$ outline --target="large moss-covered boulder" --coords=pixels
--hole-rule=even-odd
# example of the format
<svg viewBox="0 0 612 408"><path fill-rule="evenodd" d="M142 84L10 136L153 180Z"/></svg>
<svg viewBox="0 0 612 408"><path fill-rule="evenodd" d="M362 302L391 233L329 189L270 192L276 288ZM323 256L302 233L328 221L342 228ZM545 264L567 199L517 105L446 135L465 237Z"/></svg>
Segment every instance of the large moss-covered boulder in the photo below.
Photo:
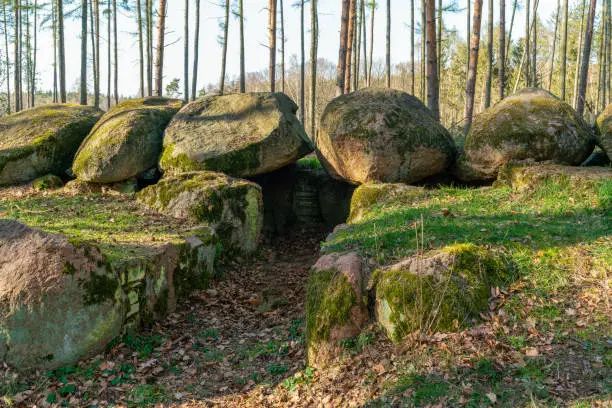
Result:
<svg viewBox="0 0 612 408"><path fill-rule="evenodd" d="M566 166L548 163L509 162L500 169L498 179L496 183L500 185L507 185L516 190L523 191L529 190L534 191L544 188L548 185L561 186L567 186L576 191L582 191L596 189L599 184L605 180L612 179L612 168L595 166L589 167L582 167Z"/></svg>
<svg viewBox="0 0 612 408"><path fill-rule="evenodd" d="M194 223L203 223L211 226L225 247L247 253L255 250L259 240L263 223L263 205L261 189L257 184L244 180L232 178L222 173L206 172L192 172L173 175L163 179L158 183L142 190L138 196L140 202L157 211L173 217L189 220Z"/></svg>
<svg viewBox="0 0 612 408"><path fill-rule="evenodd" d="M490 286L507 277L509 270L503 256L494 252L468 244L458 244L425 255L408 258L392 266L375 272L373 279L376 286L376 309L378 322L383 326L391 340L399 341L412 332L418 330L422 332L435 331L451 331L468 326L478 319L481 312L486 312L490 293Z"/></svg>
<svg viewBox="0 0 612 408"><path fill-rule="evenodd" d="M353 338L359 335L369 317L367 302L367 282L369 275L367 268L359 255L353 252L343 254L333 253L322 256L312 268L310 274L307 287L306 324L307 358L308 364L314 367L322 368L343 353L341 341Z"/></svg>
<svg viewBox="0 0 612 408"><path fill-rule="evenodd" d="M349 223L356 223L362 221L368 213L372 211L376 205L384 205L389 202L393 202L397 205L398 201L405 205L409 205L414 201L427 195L426 190L422 187L411 186L399 183L367 183L359 186L354 192L352 196L350 206Z"/></svg>
<svg viewBox="0 0 612 408"><path fill-rule="evenodd" d="M594 134L571 106L542 89L529 88L521 91L505 99L490 109L475 117L466 140L464 153L458 161L455 173L463 181L484 181L497 179L498 170L506 163L511 160L553 161L560 164L579 165L592 153L594 145Z"/></svg>
<svg viewBox="0 0 612 408"><path fill-rule="evenodd" d="M53 105L44 105L0 118L0 186L24 183L49 173L64 174L70 167L76 151L83 140L103 113L99 110L92 107L64 104Z"/></svg>
<svg viewBox="0 0 612 408"><path fill-rule="evenodd" d="M172 118L182 106L182 101L178 100L158 97L150 97L142 99L127 100L111 108L99 121L79 148L72 167L74 174L82 181L101 183L110 183L122 181L134 177L156 165L162 150L163 136L166 127Z"/></svg>
<svg viewBox="0 0 612 408"><path fill-rule="evenodd" d="M271 172L297 160L312 151L312 146L301 124L295 116L298 106L283 93L249 93L206 97L188 104L175 116L166 130L164 141L164 148L160 163L161 168L166 171L177 172L200 170L218 171L237 177L246 177Z"/></svg>
<svg viewBox="0 0 612 408"><path fill-rule="evenodd" d="M607 155L610 160L612 160L612 103L605 108L605 109L599 116L597 119L597 123L599 130L597 137L597 143L601 148Z"/></svg>
<svg viewBox="0 0 612 408"><path fill-rule="evenodd" d="M408 94L397 90L368 88L338 97L330 102L323 113L316 143L318 156L325 167L332 176L356 184L371 182L398 182L413 183L446 170L454 160L456 149L453 141L446 129L435 119L429 109L416 98Z"/></svg>
<svg viewBox="0 0 612 408"><path fill-rule="evenodd" d="M74 363L79 358L97 353L113 338L120 334L125 308L118 276L113 273L98 249L94 246L73 244L65 237L31 228L15 220L0 220L0 360L18 369L42 368Z"/></svg>

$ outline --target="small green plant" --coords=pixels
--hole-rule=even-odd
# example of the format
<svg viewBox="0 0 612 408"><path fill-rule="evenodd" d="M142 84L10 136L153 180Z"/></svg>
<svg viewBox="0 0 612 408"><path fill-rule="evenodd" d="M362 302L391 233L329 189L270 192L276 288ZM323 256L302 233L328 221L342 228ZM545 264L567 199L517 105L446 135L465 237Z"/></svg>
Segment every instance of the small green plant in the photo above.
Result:
<svg viewBox="0 0 612 408"><path fill-rule="evenodd" d="M308 157L305 157L297 161L296 165L298 168L305 169L322 169L323 167L322 165L316 156L312 156Z"/></svg>
<svg viewBox="0 0 612 408"><path fill-rule="evenodd" d="M207 351L206 350L204 357L205 361L210 362L222 362L225 356L226 355L224 351L216 349L211 349Z"/></svg>
<svg viewBox="0 0 612 408"><path fill-rule="evenodd" d="M127 396L128 407L147 407L155 404L167 402L169 398L164 388L156 385L141 385L136 386L130 390Z"/></svg>
<svg viewBox="0 0 612 408"><path fill-rule="evenodd" d="M311 367L306 367L303 372L296 373L295 375L287 378L281 383L281 387L288 389L291 394L300 384L308 384L314 377L315 369Z"/></svg>
<svg viewBox="0 0 612 408"><path fill-rule="evenodd" d="M205 329L201 330L198 334L198 337L202 339L208 339L210 338L215 340L219 338L218 330L214 328L210 328L212 329Z"/></svg>
<svg viewBox="0 0 612 408"><path fill-rule="evenodd" d="M285 365L273 363L267 366L266 371L271 374L276 376L284 374L288 369Z"/></svg>
<svg viewBox="0 0 612 408"><path fill-rule="evenodd" d="M160 346L164 343L165 339L161 334L150 334L128 333L119 337L112 341L108 347L110 349L120 344L123 344L130 349L138 353L140 358L145 358L150 356L155 348Z"/></svg>

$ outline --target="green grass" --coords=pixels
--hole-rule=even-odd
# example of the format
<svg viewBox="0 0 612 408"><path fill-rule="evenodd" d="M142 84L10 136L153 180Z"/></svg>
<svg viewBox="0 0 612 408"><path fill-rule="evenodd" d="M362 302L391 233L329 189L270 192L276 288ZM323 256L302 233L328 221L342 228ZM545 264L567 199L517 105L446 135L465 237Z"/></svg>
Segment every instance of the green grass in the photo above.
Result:
<svg viewBox="0 0 612 408"><path fill-rule="evenodd" d="M162 386L156 385L137 385L129 391L128 396L127 394L128 407L147 407L152 405L166 402L170 399L166 391Z"/></svg>
<svg viewBox="0 0 612 408"><path fill-rule="evenodd" d="M126 196L73 196L56 193L43 196L39 195L15 199L0 198L0 215L4 218L14 219L43 230L62 234L76 242L88 242L98 246L111 261L122 261L148 254L152 246L161 242L178 242L189 226L146 210L137 204L134 197Z"/></svg>

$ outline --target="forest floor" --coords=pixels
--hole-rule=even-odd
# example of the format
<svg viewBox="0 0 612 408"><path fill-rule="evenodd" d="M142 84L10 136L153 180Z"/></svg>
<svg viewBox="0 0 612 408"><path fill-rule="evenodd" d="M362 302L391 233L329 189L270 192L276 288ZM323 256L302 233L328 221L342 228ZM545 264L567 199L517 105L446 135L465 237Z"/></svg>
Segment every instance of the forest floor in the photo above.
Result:
<svg viewBox="0 0 612 408"><path fill-rule="evenodd" d="M17 377L0 370L0 405L19 407L107 407L319 407L457 407L538 407L543 406L612 407L612 314L610 282L612 267L612 180L581 187L565 183L546 183L533 190L515 191L510 188L439 188L411 202L387 199L370 207L361 220L329 238L322 247L328 251L355 250L374 263L385 265L415 253L415 225L425 229L425 248L440 248L456 241L504 248L515 262L516 274L503 288L492 288L488 313L482 314L482 323L468 330L451 333L417 333L398 344L391 343L377 325L372 325L356 338L342 343L345 353L337 364L320 372L305 365L304 308L308 272L319 256L325 233L306 231L265 244L250 259L237 259L223 267L222 276L206 290L198 291L177 306L177 311L148 330L124 336L112 343L104 353L78 364L26 377Z"/></svg>

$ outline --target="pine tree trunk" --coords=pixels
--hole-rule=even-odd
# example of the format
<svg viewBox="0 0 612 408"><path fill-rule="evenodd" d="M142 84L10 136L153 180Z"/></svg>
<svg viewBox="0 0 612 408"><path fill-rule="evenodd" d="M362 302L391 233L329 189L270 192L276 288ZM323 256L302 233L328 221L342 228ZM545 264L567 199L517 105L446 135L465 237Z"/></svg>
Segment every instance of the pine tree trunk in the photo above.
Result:
<svg viewBox="0 0 612 408"><path fill-rule="evenodd" d="M277 0L269 0L269 76L270 88L271 92L275 92L276 72L276 40L277 18Z"/></svg>
<svg viewBox="0 0 612 408"><path fill-rule="evenodd" d="M359 11L357 25L356 24L357 36L355 50L355 66L353 78L353 88L356 92L358 90L360 85L359 82L361 67L361 54L362 32L362 24L364 16L364 0L359 0Z"/></svg>
<svg viewBox="0 0 612 408"><path fill-rule="evenodd" d="M539 85L537 71L537 14L538 4L539 0L535 0L533 4L533 19L531 31L533 34L532 57L531 61L532 63L531 73L532 83L531 87L538 87Z"/></svg>
<svg viewBox="0 0 612 408"><path fill-rule="evenodd" d="M317 74L318 28L317 0L310 0L311 4L311 40L310 57L311 61L310 74L311 75L310 82L310 136L313 141L316 137L316 96Z"/></svg>
<svg viewBox="0 0 612 408"><path fill-rule="evenodd" d="M342 0L342 7L341 22L340 37L339 54L336 75L336 96L344 95L346 60L348 31L348 27L350 4L350 0Z"/></svg>
<svg viewBox="0 0 612 408"><path fill-rule="evenodd" d="M111 0L107 0L107 16L108 20L107 29L107 74L108 72L107 81L107 110L111 108L111 93L112 71L111 44L111 34L112 30L111 23Z"/></svg>
<svg viewBox="0 0 612 408"><path fill-rule="evenodd" d="M166 11L167 0L159 0L159 8L158 12L159 16L158 27L158 35L157 52L155 68L156 68L156 92L157 96L162 96L163 92L163 67L164 61L165 35Z"/></svg>
<svg viewBox="0 0 612 408"><path fill-rule="evenodd" d="M426 72L426 44L427 40L426 25L426 0L421 0L421 63L420 94L420 98L424 104L426 101L426 92L425 88Z"/></svg>
<svg viewBox="0 0 612 408"><path fill-rule="evenodd" d="M485 91L485 99L484 104L485 108L489 108L491 104L492 79L493 57L493 21L494 17L493 4L493 0L488 0L488 20L487 25L488 25L487 48L488 57L487 64L486 82Z"/></svg>
<svg viewBox="0 0 612 408"><path fill-rule="evenodd" d="M35 105L36 83L37 61L38 39L37 12L38 8L38 0L35 0L34 3L33 20L34 18L34 42L32 64L32 74L31 95L31 99L32 107L36 106Z"/></svg>
<svg viewBox="0 0 612 408"><path fill-rule="evenodd" d="M476 83L477 72L479 51L482 7L482 0L475 0L474 5L472 39L470 49L470 67L468 75L468 79L466 89L465 107L466 133L471 126L473 114L475 89Z"/></svg>
<svg viewBox="0 0 612 408"><path fill-rule="evenodd" d="M97 2L97 0L89 0L89 11L91 31L91 37L90 35L92 50L93 73L94 85L94 105L96 108L99 107L99 61L97 53L96 37L97 33L96 22L97 16L93 2Z"/></svg>
<svg viewBox="0 0 612 408"><path fill-rule="evenodd" d="M224 33L223 39L222 54L222 60L220 82L220 94L223 95L224 93L225 80L227 59L228 38L229 22L229 13L230 5L229 0L226 0L225 5Z"/></svg>
<svg viewBox="0 0 612 408"><path fill-rule="evenodd" d="M2 1L3 15L4 36L5 48L5 53L6 57L5 59L6 71L6 75L7 81L6 79L7 93L7 114L11 114L11 97L10 78L11 74L10 70L9 51L8 28L7 22L7 18L6 3Z"/></svg>
<svg viewBox="0 0 612 408"><path fill-rule="evenodd" d="M119 63L118 58L118 44L117 21L117 0L113 0L113 23L114 45L114 94L115 104L119 104L118 80L118 67Z"/></svg>
<svg viewBox="0 0 612 408"><path fill-rule="evenodd" d="M559 0L558 1L557 12L555 18L555 26L553 40L552 48L551 63L551 68L549 74L548 87L549 93L552 88L552 83L554 67L555 60L556 46L557 35L559 22L560 10L561 5Z"/></svg>
<svg viewBox="0 0 612 408"><path fill-rule="evenodd" d="M153 30L152 25L152 0L146 0L145 8L146 14L146 35L147 45L146 49L147 69L147 95L152 97L153 93L153 79L152 64L153 58L153 49L152 45L153 41L152 34Z"/></svg>
<svg viewBox="0 0 612 408"><path fill-rule="evenodd" d="M280 11L281 45L281 92L285 93L285 46L284 23L284 0L280 0Z"/></svg>
<svg viewBox="0 0 612 408"><path fill-rule="evenodd" d="M353 49L354 45L354 38L356 18L356 0L350 0L349 9L349 13L347 33L346 46L347 46L346 55L344 75L344 93L350 93L351 91Z"/></svg>
<svg viewBox="0 0 612 408"><path fill-rule="evenodd" d="M386 39L386 84L387 88L391 88L391 4L390 0L387 0L387 10Z"/></svg>
<svg viewBox="0 0 612 408"><path fill-rule="evenodd" d="M365 4L365 0L362 0L363 18L362 23L363 49L364 71L364 83L367 88L369 82L367 81L368 75L368 70L369 66L368 64L367 45L367 28L366 17Z"/></svg>
<svg viewBox="0 0 612 408"><path fill-rule="evenodd" d="M137 15L138 31L139 53L139 68L140 90L140 95L143 99L145 95L144 74L144 55L143 32L143 24L142 15L141 0L137 0Z"/></svg>
<svg viewBox="0 0 612 408"><path fill-rule="evenodd" d="M14 5L14 22L15 26L14 37L14 80L15 102L15 112L21 111L21 103L20 74L21 63L20 59L19 44L19 14L20 2L19 0L15 0Z"/></svg>
<svg viewBox="0 0 612 408"><path fill-rule="evenodd" d="M183 86L184 90L184 97L183 99L186 103L189 99L189 0L185 0L184 4L185 8L184 13L184 82Z"/></svg>
<svg viewBox="0 0 612 408"><path fill-rule="evenodd" d="M304 12L304 0L300 0L300 5L300 53L301 51L300 68L300 120L303 126L305 126L305 113L306 109L305 102L305 39Z"/></svg>
<svg viewBox="0 0 612 408"><path fill-rule="evenodd" d="M530 47L531 49L531 40L530 29L531 25L530 12L531 8L530 4L530 0L526 0L525 10L526 14L525 51L526 64L525 65L525 86L527 87L531 86L530 70L531 66L530 58L531 54Z"/></svg>
<svg viewBox="0 0 612 408"><path fill-rule="evenodd" d="M441 77L442 55L443 28L443 4L442 0L438 0L438 11L437 9L438 14L437 31L437 62L438 62L437 66L438 72L437 71L438 77L438 88L440 85Z"/></svg>
<svg viewBox="0 0 612 408"><path fill-rule="evenodd" d="M467 37L466 35L467 43L467 48L468 56L466 59L466 82L469 75L470 59L471 36L471 27L472 23L471 16L471 0L467 0L467 25L466 23L467 31Z"/></svg>
<svg viewBox="0 0 612 408"><path fill-rule="evenodd" d="M500 18L499 53L498 63L499 65L499 94L500 100L503 100L505 96L505 82L506 52L506 45L505 43L506 39L505 24L505 11L506 6L505 4L505 0L500 0Z"/></svg>
<svg viewBox="0 0 612 408"><path fill-rule="evenodd" d="M56 103L59 101L57 62L57 56L58 52L57 47L57 21L56 2L52 0L51 4L52 10L52 20L53 42L54 55L53 68L53 102Z"/></svg>
<svg viewBox="0 0 612 408"><path fill-rule="evenodd" d="M29 108L31 107L31 92L31 72L32 74L31 65L31 53L30 16L30 5L29 0L25 0L25 7L21 10L25 10L25 43L26 49L25 58L26 56L25 64L26 72L25 76L26 82L26 99L27 103L26 107Z"/></svg>
<svg viewBox="0 0 612 408"><path fill-rule="evenodd" d="M415 43L414 39L415 35L415 30L414 25L415 21L414 16L414 0L411 0L411 20L410 27L411 25L410 32L411 33L410 40L410 52L411 58L410 63L411 85L411 93L414 97L415 93L415 62L414 58L415 54Z"/></svg>
<svg viewBox="0 0 612 408"><path fill-rule="evenodd" d="M239 0L239 19L240 41L240 90L239 88L240 93L246 93L246 83L245 60L244 32L244 15L243 0ZM198 1L198 8L199 6L199 0Z"/></svg>
<svg viewBox="0 0 612 408"><path fill-rule="evenodd" d="M506 43L506 53L505 51L506 58L505 65L508 65L508 60L507 60L510 54L510 50L512 34L514 25L516 11L517 9L517 4L518 0L514 0L513 9L511 17L510 26L508 32Z"/></svg>
<svg viewBox="0 0 612 408"><path fill-rule="evenodd" d="M586 7L586 0L582 1L581 17L581 21L578 47L578 51L576 57L574 81L573 98L573 105L575 109L577 107L578 97L578 89L580 69L580 59L581 55L580 51L583 45L583 38L585 17Z"/></svg>
<svg viewBox="0 0 612 408"><path fill-rule="evenodd" d="M591 51L591 46L593 34L593 29L596 10L597 0L590 0L589 13L586 26L584 43L582 55L582 61L580 75L578 97L577 107L576 109L579 116L582 117L584 113L586 102L586 92L588 77L589 63Z"/></svg>
<svg viewBox="0 0 612 408"><path fill-rule="evenodd" d="M66 87L66 77L65 56L64 33L63 0L57 0L58 29L59 43L59 72L60 94L60 100L63 104L67 102Z"/></svg>
<svg viewBox="0 0 612 408"><path fill-rule="evenodd" d="M435 0L427 0L426 15L427 23L426 27L427 33L427 81L428 107L432 112L437 121L440 119L439 103L439 95L437 49Z"/></svg>
<svg viewBox="0 0 612 408"><path fill-rule="evenodd" d="M371 85L372 74L373 58L374 33L374 24L375 18L374 20L376 4L375 0L371 0L371 10L370 33L370 38L369 61L369 67L367 75L367 86L370 87Z"/></svg>
<svg viewBox="0 0 612 408"><path fill-rule="evenodd" d="M560 98L565 101L566 100L567 70L567 49L568 27L568 16L569 12L568 7L568 0L563 0L563 19L561 33L561 59L560 63L561 67L561 89Z"/></svg>
<svg viewBox="0 0 612 408"><path fill-rule="evenodd" d="M88 38L87 27L87 0L82 0L81 7L82 5L81 28L81 67L80 90L80 105L87 105L87 42Z"/></svg>
<svg viewBox="0 0 612 408"><path fill-rule="evenodd" d="M199 49L200 21L200 0L196 0L196 19L194 39L194 56L192 78L192 86L191 99L196 100L198 71ZM243 86L244 76L244 38L243 33L241 28L241 48L242 52L241 57L241 92L244 92ZM241 14L241 27L242 25L242 0L240 0Z"/></svg>

